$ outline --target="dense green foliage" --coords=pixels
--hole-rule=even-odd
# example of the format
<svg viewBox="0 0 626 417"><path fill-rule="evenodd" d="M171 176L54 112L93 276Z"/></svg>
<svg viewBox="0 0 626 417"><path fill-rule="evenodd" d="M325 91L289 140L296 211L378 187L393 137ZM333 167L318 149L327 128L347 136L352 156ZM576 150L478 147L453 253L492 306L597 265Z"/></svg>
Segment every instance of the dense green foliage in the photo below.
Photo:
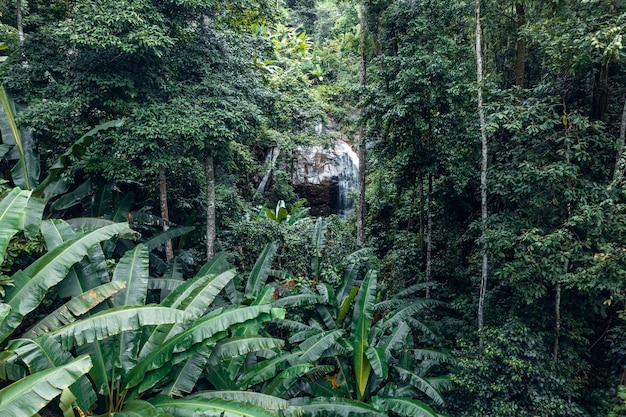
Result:
<svg viewBox="0 0 626 417"><path fill-rule="evenodd" d="M57 415L177 415L437 416L624 416L626 407L626 86L623 39L626 29L625 0L481 1L484 83L476 86L475 3L456 0L378 0L358 3L329 0L246 1L166 0L1 0L0 5L0 170L3 179L0 223L0 413L29 416L39 412ZM294 181L298 154L309 146L331 147L337 138L366 149L365 243L357 246L356 216L313 218ZM481 222L478 86L483 93L488 141L488 218ZM489 257L483 331L476 332L482 251Z"/></svg>

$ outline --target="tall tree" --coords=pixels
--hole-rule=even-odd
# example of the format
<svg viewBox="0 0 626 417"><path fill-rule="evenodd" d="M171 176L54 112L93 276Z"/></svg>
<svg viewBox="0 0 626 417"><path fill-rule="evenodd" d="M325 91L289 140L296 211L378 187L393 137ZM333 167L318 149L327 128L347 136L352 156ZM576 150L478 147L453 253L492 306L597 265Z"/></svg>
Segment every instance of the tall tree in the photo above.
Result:
<svg viewBox="0 0 626 417"><path fill-rule="evenodd" d="M481 219L483 244L482 253L481 275L478 305L478 329L480 340L480 349L482 352L483 344L483 338L481 337L484 327L484 308L486 297L488 278L488 263L487 244L485 239L487 224L488 213L487 208L487 188L488 146L485 115L483 104L483 69L481 41L481 30L480 0L475 0L475 22L476 24L475 43L477 81L477 107L478 111L481 143L481 170L480 179L481 201Z"/></svg>

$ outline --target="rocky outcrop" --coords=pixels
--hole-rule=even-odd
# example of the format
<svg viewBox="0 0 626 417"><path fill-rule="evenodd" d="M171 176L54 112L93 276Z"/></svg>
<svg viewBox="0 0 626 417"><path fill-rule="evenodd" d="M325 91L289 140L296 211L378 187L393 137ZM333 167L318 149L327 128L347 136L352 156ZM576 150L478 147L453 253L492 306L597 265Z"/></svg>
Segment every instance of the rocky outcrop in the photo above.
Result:
<svg viewBox="0 0 626 417"><path fill-rule="evenodd" d="M332 214L337 214L344 218L350 214L354 203L349 194L352 189L357 187L358 173L358 157L349 145L344 140L333 140L333 147L327 148L318 145L298 148L294 153L288 170L291 172L294 188L297 194L308 201L313 216L324 216Z"/></svg>

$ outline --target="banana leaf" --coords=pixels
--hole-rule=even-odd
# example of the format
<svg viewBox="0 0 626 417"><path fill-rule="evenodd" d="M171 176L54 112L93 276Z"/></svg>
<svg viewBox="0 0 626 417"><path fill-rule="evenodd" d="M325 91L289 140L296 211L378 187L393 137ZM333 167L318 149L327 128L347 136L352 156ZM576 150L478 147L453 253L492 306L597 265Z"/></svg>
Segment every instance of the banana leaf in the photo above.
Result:
<svg viewBox="0 0 626 417"><path fill-rule="evenodd" d="M124 282L111 282L90 290L72 299L39 321L25 333L23 337L28 338L34 338L75 321L82 315L88 312L94 307L124 288Z"/></svg>
<svg viewBox="0 0 626 417"><path fill-rule="evenodd" d="M34 146L31 134L20 129L17 125L15 119L17 113L14 102L8 95L2 85L0 85L0 129L3 143L10 145L16 145L8 157L19 161L11 170L11 174L14 184L19 187L26 190L32 190L37 186L39 178L40 172L39 160L33 152Z"/></svg>
<svg viewBox="0 0 626 417"><path fill-rule="evenodd" d="M21 228L27 209L28 202L31 196L31 192L22 190L18 188L14 188L7 196L0 201L0 264L3 262L8 245L11 239Z"/></svg>
<svg viewBox="0 0 626 417"><path fill-rule="evenodd" d="M124 403L124 407L121 411L112 413L110 417L175 417L170 413L169 413L164 410L153 405L146 401L140 400L129 400Z"/></svg>
<svg viewBox="0 0 626 417"><path fill-rule="evenodd" d="M353 327L352 344L354 349L353 358L355 378L357 389L357 400L363 398L371 370L371 366L369 361L366 356L365 352L368 346L368 339L373 315L377 284L376 281L376 273L373 271L369 271L364 278L356 299L353 315Z"/></svg>
<svg viewBox="0 0 626 417"><path fill-rule="evenodd" d="M387 417L387 414L382 413L371 405L358 401L340 398L333 398L320 397L316 398L294 398L289 401L290 405L301 407L305 417L326 417L330 416L337 417Z"/></svg>
<svg viewBox="0 0 626 417"><path fill-rule="evenodd" d="M189 399L193 399L198 397L205 398L220 398L226 400L235 401L241 403L256 405L268 411L278 413L278 411L286 410L289 405L289 401L276 397L256 392L246 391L201 391L184 398Z"/></svg>
<svg viewBox="0 0 626 417"><path fill-rule="evenodd" d="M217 336L225 337L231 326L251 320L265 321L277 317L284 316L284 310L273 309L268 305L253 306L236 308L228 310L219 309L188 326L185 330L166 340L140 359L137 363L127 374L122 385L123 389L132 388L140 384L148 372L158 369L167 363L171 364L171 360L175 353L179 353L181 362L195 353L201 345L209 341L212 337Z"/></svg>
<svg viewBox="0 0 626 417"><path fill-rule="evenodd" d="M148 247L148 249L151 251L157 248L162 245L167 241L183 235L188 233L195 229L189 225L188 227L182 227L172 228L164 232L160 233L155 237L143 243Z"/></svg>
<svg viewBox="0 0 626 417"><path fill-rule="evenodd" d="M280 339L257 336L240 336L238 337L232 337L218 342L212 352L208 364L213 365L254 351L274 349L280 348L284 346L284 341Z"/></svg>
<svg viewBox="0 0 626 417"><path fill-rule="evenodd" d="M70 362L74 359L68 351L63 349L59 343L50 337L43 336L36 339L16 339L11 341L8 346L8 349L16 353L23 362L27 365L31 372L37 372L58 367ZM79 408L85 413L96 402L97 398L90 382L85 376L81 376L69 388Z"/></svg>
<svg viewBox="0 0 626 417"><path fill-rule="evenodd" d="M244 297L250 299L255 299L259 294L262 288L265 284L271 270L271 266L277 251L277 247L276 243L269 243L264 248L262 252L259 256L250 274L244 290Z"/></svg>
<svg viewBox="0 0 626 417"><path fill-rule="evenodd" d="M263 417L276 417L276 414L255 405L242 403L218 398L205 398L199 397L179 399L172 399L169 397L160 395L149 401L155 406L173 414L178 417L209 416L222 416Z"/></svg>
<svg viewBox="0 0 626 417"><path fill-rule="evenodd" d="M210 355L206 352L202 351L198 351L185 362L173 368L171 372L173 375L168 385L161 390L162 394L172 397L180 396L191 393L194 389L198 380L206 366Z"/></svg>
<svg viewBox="0 0 626 417"><path fill-rule="evenodd" d="M289 367L284 370L278 375L264 388L263 393L274 396L280 397L286 393L289 388L314 367L311 363L304 363L302 364L297 364Z"/></svg>
<svg viewBox="0 0 626 417"><path fill-rule="evenodd" d="M72 163L72 157L79 159L83 157L87 149L94 141L96 135L100 132L119 127L123 124L123 120L113 120L98 125L86 133L69 147L64 153L60 155L55 163L49 168L47 176L34 191L35 195L40 196L42 195L44 190L64 172Z"/></svg>
<svg viewBox="0 0 626 417"><path fill-rule="evenodd" d="M302 342L299 346L300 352L299 363L311 363L316 361L323 356L328 349L335 344L337 340L345 333L343 329L338 329L336 330L331 330L321 333Z"/></svg>
<svg viewBox="0 0 626 417"><path fill-rule="evenodd" d="M70 349L75 345L79 346L116 335L124 331L138 330L145 326L150 326L169 323L183 322L189 319L189 315L179 310L158 306L126 306L109 309L89 317L81 319L49 333L50 337L59 340L65 349Z"/></svg>
<svg viewBox="0 0 626 417"><path fill-rule="evenodd" d="M412 398L394 397L379 396L372 399L372 403L379 409L392 412L399 415L410 417L438 417L438 414L429 406L421 401Z"/></svg>
<svg viewBox="0 0 626 417"><path fill-rule="evenodd" d="M266 381L276 376L280 371L284 370L288 363L295 361L298 357L298 353L284 352L272 358L261 361L248 369L240 375L237 381L237 386L243 389L247 389L255 385Z"/></svg>
<svg viewBox="0 0 626 417"><path fill-rule="evenodd" d="M91 362L88 356L82 356L67 364L44 371L38 372L16 382L1 390L0 391L0 415L4 416L19 417L31 417L56 397L60 395L63 390L71 385L82 376L87 373L91 366Z"/></svg>
<svg viewBox="0 0 626 417"><path fill-rule="evenodd" d="M444 401L439 392L432 386L428 380L418 375L413 372L398 366L393 366L393 369L398 372L401 379L417 389L422 392L430 398L438 405L443 405Z"/></svg>
<svg viewBox="0 0 626 417"><path fill-rule="evenodd" d="M143 244L139 244L131 251L126 252L117 264L112 278L112 282L123 282L125 288L121 291L114 295L114 305L119 306L144 305L146 300L148 285L149 274L148 269L149 268L148 257L149 252L147 247Z"/></svg>
<svg viewBox="0 0 626 417"><path fill-rule="evenodd" d="M5 302L11 306L12 310L0 326L0 341L5 340L21 322L25 315L38 307L47 290L61 281L66 275L72 266L79 261L87 254L90 247L128 229L128 224L121 223L104 227L88 233L60 245L38 259L23 271L19 271L12 276L15 286L7 289L6 293Z"/></svg>

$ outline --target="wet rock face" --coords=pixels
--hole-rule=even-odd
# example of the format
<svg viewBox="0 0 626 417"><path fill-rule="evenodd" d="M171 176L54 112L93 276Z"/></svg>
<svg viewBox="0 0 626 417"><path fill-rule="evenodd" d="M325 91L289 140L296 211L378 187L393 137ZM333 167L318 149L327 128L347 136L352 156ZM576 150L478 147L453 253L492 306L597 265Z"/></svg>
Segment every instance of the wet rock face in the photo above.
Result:
<svg viewBox="0 0 626 417"><path fill-rule="evenodd" d="M297 149L294 154L291 165L291 172L295 191L301 197L307 199L313 216L324 216L332 214L338 214L343 218L347 217L352 209L355 201L347 195L351 190L357 187L358 173L358 157L348 144L341 140L334 140L333 147L326 149L320 145Z"/></svg>

